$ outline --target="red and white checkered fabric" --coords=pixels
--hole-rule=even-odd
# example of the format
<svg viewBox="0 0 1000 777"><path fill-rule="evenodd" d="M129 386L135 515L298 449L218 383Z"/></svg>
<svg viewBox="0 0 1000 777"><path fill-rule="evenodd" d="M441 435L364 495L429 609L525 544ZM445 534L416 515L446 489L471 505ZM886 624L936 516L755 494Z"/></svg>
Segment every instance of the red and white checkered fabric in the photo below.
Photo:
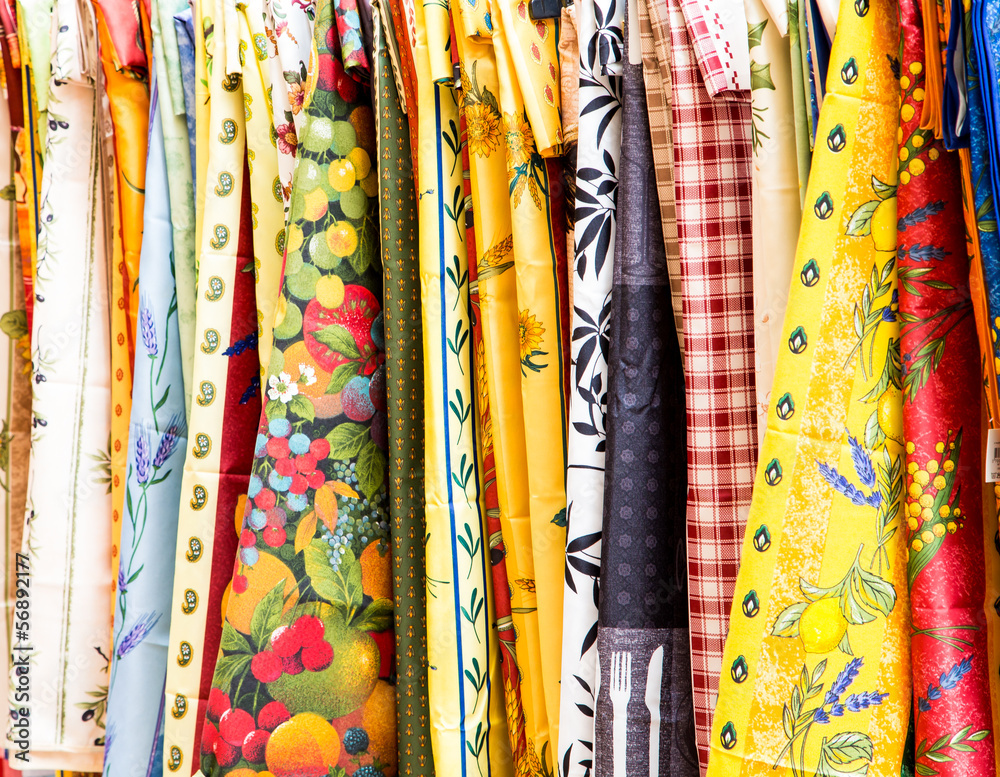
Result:
<svg viewBox="0 0 1000 777"><path fill-rule="evenodd" d="M750 89L750 74L746 16L743 7L743 0L679 0L690 33L695 54L710 97L725 96L730 92Z"/></svg>
<svg viewBox="0 0 1000 777"><path fill-rule="evenodd" d="M755 471L757 445L753 347L750 103L749 92L727 92L727 99L712 99L706 89L679 0L666 0L670 25L675 195L681 264L685 352L684 361L687 405L688 491L687 515L690 622L695 718L702 773L707 769L712 711L716 700L725 638Z"/></svg>

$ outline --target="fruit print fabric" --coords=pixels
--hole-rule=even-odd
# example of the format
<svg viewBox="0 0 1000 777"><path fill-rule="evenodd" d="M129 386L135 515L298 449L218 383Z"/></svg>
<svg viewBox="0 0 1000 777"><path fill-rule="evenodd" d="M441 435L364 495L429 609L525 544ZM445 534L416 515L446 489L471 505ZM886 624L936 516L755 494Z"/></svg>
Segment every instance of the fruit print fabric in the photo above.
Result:
<svg viewBox="0 0 1000 777"><path fill-rule="evenodd" d="M388 681L392 665L392 585L389 567L385 464L386 431L382 318L376 295L381 290L375 257L374 207L358 184L342 193L334 187L338 166L375 153L374 117L356 89L348 103L331 79L339 49L331 4L318 5L315 32L318 79L305 101L310 123L301 144L293 191L285 268L263 414L214 680L201 740L203 774L221 776L252 765L274 775L396 773L395 693Z"/></svg>
<svg viewBox="0 0 1000 777"><path fill-rule="evenodd" d="M104 759L104 776L129 774L136 763L159 767L163 733L163 692L169 655L169 622L174 565L171 555L162 551L176 544L178 505L187 439L169 208L166 191L167 175L156 80L154 76L151 98L151 133L146 175L149 186L145 200L144 229L139 281L145 290L139 312L139 337L130 428L130 451L125 483L125 509L121 539L122 553L117 575L112 650L109 676L107 730Z"/></svg>
<svg viewBox="0 0 1000 777"><path fill-rule="evenodd" d="M978 442L982 413L976 331L969 288L969 257L966 251L959 158L919 124L925 77L922 55L925 32L915 0L900 3L902 48L900 87L902 94L897 217L902 374L902 418L906 445L905 510L911 616L916 769L946 775L991 775L996 770L990 687L992 675L985 622L996 617L986 589L986 566L983 523L982 448Z"/></svg>
<svg viewBox="0 0 1000 777"><path fill-rule="evenodd" d="M389 451L389 509L392 543L397 709L398 773L405 777L434 774L429 721L424 536L424 493L423 361L419 271L417 204L412 172L407 119L402 112L387 43L395 33L389 11L376 2L373 6L376 61L374 70L378 148L380 213L386 343L386 373Z"/></svg>
<svg viewBox="0 0 1000 777"><path fill-rule="evenodd" d="M420 113L418 171L422 187L433 183L431 194L419 198L421 287L424 354L427 558L428 635L428 662L437 669L429 673L431 735L436 773L461 776L476 774L512 774L509 742L499 676L486 681L499 670L491 580L486 568L486 540L472 406L474 402L468 298L469 288L464 218L450 204L462 201L463 190L457 95L450 83L438 85L432 80L431 55L435 40L448 40L449 20L427 6L414 8L416 37L414 52Z"/></svg>
<svg viewBox="0 0 1000 777"><path fill-rule="evenodd" d="M29 660L33 677L51 679L50 691L30 699L30 768L37 769L70 768L94 772L101 768L105 732L102 704L93 711L89 703L104 700L110 651L109 606L111 599L111 499L107 487L107 449L111 409L110 353L106 229L112 215L105 209L103 156L98 133L97 51L93 15L70 0L58 0L54 11L53 44L56 56L49 84L49 109L55 125L47 134L39 213L36 297L32 325L32 432L28 491L22 552L28 555L33 573L32 611L49 615L31 620Z"/></svg>
<svg viewBox="0 0 1000 777"><path fill-rule="evenodd" d="M835 773L834 769L883 777L900 773L910 708L908 610L902 505L904 464L900 398L888 388L899 380L895 236L895 138L899 103L895 70L898 34L896 4L882 0L866 5L842 4L810 178L775 387L745 537L711 738L710 776L770 774L780 766L802 775ZM826 142L844 133L846 144Z"/></svg>
<svg viewBox="0 0 1000 777"><path fill-rule="evenodd" d="M234 528L234 516L240 525L260 414L259 361L253 344L256 340L256 317L253 273L242 271L253 263L250 185L247 169L243 103L240 81L229 78L221 51L213 60L210 115L204 122L211 125L204 203L204 242L200 249L196 315L197 349L194 356L191 413L179 509L171 619L170 652L165 695L164 760L167 771L196 772L199 760L197 748L222 631L221 617L236 552L239 528ZM219 28L220 21L207 18L197 26Z"/></svg>

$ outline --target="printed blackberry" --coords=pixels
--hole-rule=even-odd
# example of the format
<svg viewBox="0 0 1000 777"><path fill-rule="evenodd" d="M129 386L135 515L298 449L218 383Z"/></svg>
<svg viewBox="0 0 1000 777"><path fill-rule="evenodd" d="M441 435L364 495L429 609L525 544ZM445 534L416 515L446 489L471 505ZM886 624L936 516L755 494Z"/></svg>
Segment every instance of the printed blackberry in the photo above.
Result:
<svg viewBox="0 0 1000 777"><path fill-rule="evenodd" d="M369 737L364 729L357 727L352 727L346 731L343 740L343 745L346 751L352 755L356 755L367 750L369 743Z"/></svg>

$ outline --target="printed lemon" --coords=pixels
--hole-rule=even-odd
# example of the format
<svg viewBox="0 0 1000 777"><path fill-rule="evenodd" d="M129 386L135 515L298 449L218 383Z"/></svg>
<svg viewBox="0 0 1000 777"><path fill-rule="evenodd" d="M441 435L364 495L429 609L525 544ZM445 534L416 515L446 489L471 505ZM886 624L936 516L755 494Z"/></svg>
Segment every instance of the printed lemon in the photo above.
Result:
<svg viewBox="0 0 1000 777"><path fill-rule="evenodd" d="M357 176L354 166L349 159L341 159L335 161L330 164L328 176L330 185L335 191L343 193L351 189L356 182Z"/></svg>
<svg viewBox="0 0 1000 777"><path fill-rule="evenodd" d="M358 246L358 237L357 232L353 225L346 221L337 221L326 230L326 242L330 250L335 256L343 258L352 255Z"/></svg>
<svg viewBox="0 0 1000 777"><path fill-rule="evenodd" d="M328 275L322 277L317 281L316 288L316 297L322 306L331 310L339 307L344 302L344 285L342 280L336 275Z"/></svg>
<svg viewBox="0 0 1000 777"><path fill-rule="evenodd" d="M882 201L873 212L870 224L872 237L877 251L896 251L897 226L896 198L892 196Z"/></svg>
<svg viewBox="0 0 1000 777"><path fill-rule="evenodd" d="M885 435L898 443L902 444L902 396L900 390L890 385L878 399L878 424Z"/></svg>
<svg viewBox="0 0 1000 777"><path fill-rule="evenodd" d="M371 168L371 161L367 152L362 148L356 147L347 155L347 159L350 161L354 168L355 175L358 180L364 180L368 175Z"/></svg>
<svg viewBox="0 0 1000 777"><path fill-rule="evenodd" d="M304 196L305 205L303 218L308 221L316 221L323 217L327 212L328 206L328 196L321 188L317 188Z"/></svg>
<svg viewBox="0 0 1000 777"><path fill-rule="evenodd" d="M799 622L799 636L806 653L826 653L835 650L847 632L848 623L841 610L838 597L826 597L810 603L801 614Z"/></svg>
<svg viewBox="0 0 1000 777"><path fill-rule="evenodd" d="M338 734L327 721L318 715L306 712L294 716L280 725L270 734L265 751L265 760L268 770L276 777L324 777L337 762L341 748Z"/></svg>
<svg viewBox="0 0 1000 777"><path fill-rule="evenodd" d="M287 234L286 251L289 253L296 251L302 246L304 237L301 229L297 224L291 223Z"/></svg>

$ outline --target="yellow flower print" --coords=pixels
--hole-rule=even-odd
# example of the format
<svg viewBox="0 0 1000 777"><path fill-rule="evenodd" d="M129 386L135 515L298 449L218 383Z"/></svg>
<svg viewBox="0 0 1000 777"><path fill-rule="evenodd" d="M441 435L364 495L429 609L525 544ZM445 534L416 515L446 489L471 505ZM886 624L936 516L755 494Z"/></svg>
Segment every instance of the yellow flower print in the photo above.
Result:
<svg viewBox="0 0 1000 777"><path fill-rule="evenodd" d="M525 309L519 313L519 338L522 370L522 374L526 375L525 369L529 369L535 372L540 372L547 364L538 364L533 361L537 356L544 356L548 353L540 350L545 330L529 310Z"/></svg>
<svg viewBox="0 0 1000 777"><path fill-rule="evenodd" d="M501 140L501 136L499 116L485 103L473 103L466 106L465 111L468 145L469 152L481 157L487 157L499 148Z"/></svg>
<svg viewBox="0 0 1000 777"><path fill-rule="evenodd" d="M506 142L508 153L508 169L515 168L528 162L534 150L534 144L533 133L527 120L515 114L505 114L505 120L507 128L506 135Z"/></svg>

